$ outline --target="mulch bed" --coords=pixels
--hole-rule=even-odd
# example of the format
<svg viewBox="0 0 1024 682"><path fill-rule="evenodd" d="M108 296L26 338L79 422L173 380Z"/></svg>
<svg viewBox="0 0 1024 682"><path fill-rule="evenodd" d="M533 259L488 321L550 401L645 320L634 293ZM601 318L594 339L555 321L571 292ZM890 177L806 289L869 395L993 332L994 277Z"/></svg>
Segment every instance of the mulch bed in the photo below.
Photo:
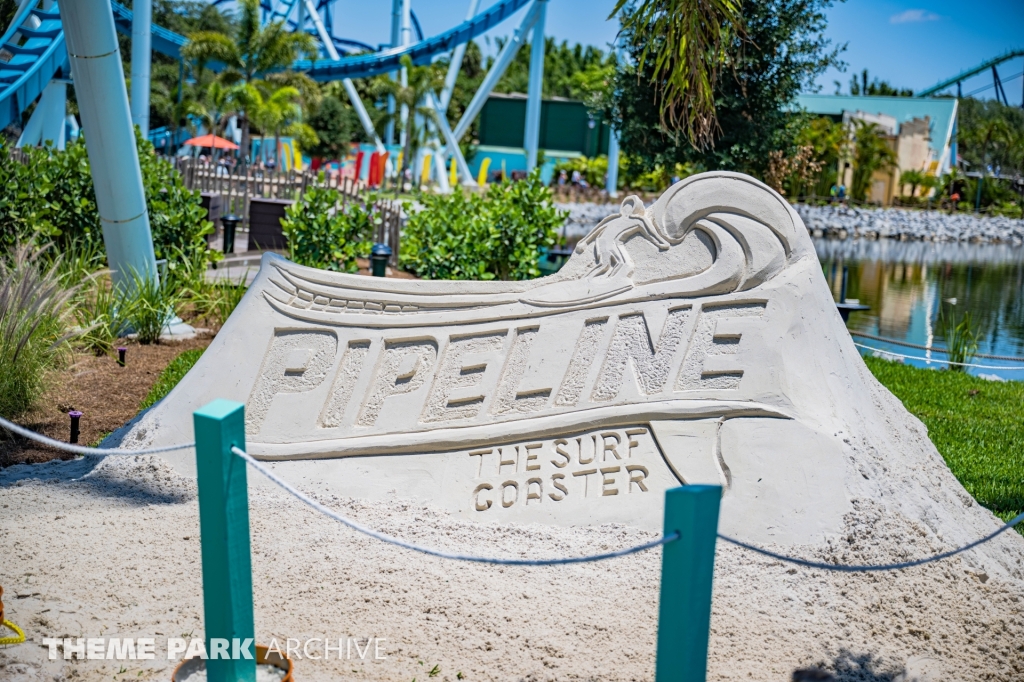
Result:
<svg viewBox="0 0 1024 682"><path fill-rule="evenodd" d="M165 368L177 355L186 350L207 347L213 336L207 335L192 340L146 345L122 340L119 344L127 347L125 368L118 366L115 355L98 357L91 354L76 353L69 366L52 374L50 387L36 407L16 420L21 425L60 441L68 442L70 423L67 413L72 410L82 411L79 444L94 445L103 437L122 426L138 413L140 404ZM0 467L26 463L39 463L57 459L72 459L72 455L11 435L5 431L0 434Z"/></svg>

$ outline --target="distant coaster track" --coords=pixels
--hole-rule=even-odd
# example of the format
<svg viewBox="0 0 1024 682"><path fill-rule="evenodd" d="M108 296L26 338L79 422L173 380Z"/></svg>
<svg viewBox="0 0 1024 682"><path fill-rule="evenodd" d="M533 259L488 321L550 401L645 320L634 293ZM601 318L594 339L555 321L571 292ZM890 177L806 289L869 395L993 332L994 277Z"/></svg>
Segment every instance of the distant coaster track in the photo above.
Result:
<svg viewBox="0 0 1024 682"><path fill-rule="evenodd" d="M0 129L19 120L22 113L37 99L51 79L69 72L62 25L56 3L48 10L34 9L34 0L23 6L0 39ZM402 47L333 59L304 60L294 63L294 68L321 82L374 76L398 70L402 56L408 55L414 64L427 64L436 56L446 53L475 38L508 19L533 0L502 0L493 6L445 32ZM177 60L181 60L181 49L188 40L184 37L154 24L152 31L152 50ZM115 26L122 34L131 36L132 12L124 6L112 1ZM334 38L335 42L351 43L356 48L370 47L361 43ZM323 7L327 0L321 0L319 7Z"/></svg>

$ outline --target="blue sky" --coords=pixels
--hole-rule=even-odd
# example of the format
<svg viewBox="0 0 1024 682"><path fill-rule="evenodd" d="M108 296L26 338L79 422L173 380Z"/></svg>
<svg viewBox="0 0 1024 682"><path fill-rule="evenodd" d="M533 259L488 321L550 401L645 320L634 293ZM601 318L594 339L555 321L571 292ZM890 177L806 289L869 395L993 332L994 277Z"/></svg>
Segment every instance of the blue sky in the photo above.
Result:
<svg viewBox="0 0 1024 682"><path fill-rule="evenodd" d="M1024 0L922 1L850 0L829 9L827 35L837 44L848 44L843 58L849 65L846 74L830 71L817 80L823 92L834 93L833 80L839 80L845 93L851 73L867 67L871 76L881 78L897 86L920 90L1010 49L1024 49ZM565 40L604 47L614 39L618 23L606 20L615 0L549 0L546 34ZM338 0L335 20L337 34L373 44L389 42L390 1ZM434 35L464 20L469 0L413 0L413 6L427 35ZM1021 103L1023 59L1019 58L1000 66L1000 74L1012 104ZM964 94L992 84L991 76L985 73L964 83ZM491 32L492 37L511 34L522 13ZM991 99L994 90L990 87L975 96ZM495 0L480 0L481 7L489 7Z"/></svg>

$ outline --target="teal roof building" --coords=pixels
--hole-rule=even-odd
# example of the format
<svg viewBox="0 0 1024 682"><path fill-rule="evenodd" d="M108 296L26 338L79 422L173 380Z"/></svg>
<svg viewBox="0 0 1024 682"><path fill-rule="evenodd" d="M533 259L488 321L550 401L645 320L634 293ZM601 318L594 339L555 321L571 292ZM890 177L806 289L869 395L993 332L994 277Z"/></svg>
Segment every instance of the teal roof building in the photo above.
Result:
<svg viewBox="0 0 1024 682"><path fill-rule="evenodd" d="M895 119L897 126L926 118L929 123L928 144L937 163L936 172L942 174L948 172L950 166L956 163L956 139L958 100L954 98L936 98L802 94L797 97L795 108L814 114L832 117L838 120L848 120L852 118L861 118L858 113L871 117L882 116Z"/></svg>

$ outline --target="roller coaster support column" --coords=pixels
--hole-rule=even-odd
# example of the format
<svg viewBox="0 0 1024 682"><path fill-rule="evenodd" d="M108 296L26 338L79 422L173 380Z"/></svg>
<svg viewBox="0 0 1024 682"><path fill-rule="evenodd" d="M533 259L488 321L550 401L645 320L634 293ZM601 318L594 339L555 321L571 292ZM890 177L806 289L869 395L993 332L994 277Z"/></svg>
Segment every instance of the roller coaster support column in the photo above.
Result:
<svg viewBox="0 0 1024 682"><path fill-rule="evenodd" d="M41 146L50 140L56 149L64 151L66 143L65 135L66 121L66 86L68 81L58 78L54 78L48 83L39 100L17 143L16 147L33 146Z"/></svg>
<svg viewBox="0 0 1024 682"><path fill-rule="evenodd" d="M446 116L433 93L429 93L427 97L427 105L431 107L437 115L435 121L445 141L446 147L445 152L451 155L464 184L473 186L477 184L471 173L459 146L448 124Z"/></svg>
<svg viewBox="0 0 1024 682"><path fill-rule="evenodd" d="M401 0L401 20L400 43L403 48L411 43L411 0ZM401 147L406 148L406 136L409 112L406 104L401 105L400 120L401 126L399 135ZM408 76L406 68L402 67L400 71L400 83L403 88L408 86Z"/></svg>
<svg viewBox="0 0 1024 682"><path fill-rule="evenodd" d="M351 79L345 78L342 83L368 137L372 139L378 152L382 153L386 151L382 142L376 132L365 108ZM315 5L312 0L302 0L306 7L309 18L314 24L322 43L330 58L335 61L339 60L340 56L316 9ZM388 172L390 172L392 160L388 159Z"/></svg>
<svg viewBox="0 0 1024 682"><path fill-rule="evenodd" d="M151 69L151 54L152 0L134 0L133 5L133 12L131 46L131 95L130 99L132 123L140 128L143 137L148 136L149 124Z"/></svg>
<svg viewBox="0 0 1024 682"><path fill-rule="evenodd" d="M467 46L467 43L461 43L455 49L452 56L446 76L444 87L440 96L440 112L443 116L447 111L450 100ZM476 14L479 4L479 0L470 0L469 8L467 13L466 20L471 20Z"/></svg>
<svg viewBox="0 0 1024 682"><path fill-rule="evenodd" d="M75 0L60 3L59 7L83 128L87 138L87 148L109 266L113 272L115 285L131 284L131 272L155 278L157 273L148 215L120 54L109 0Z"/></svg>
<svg viewBox="0 0 1024 682"><path fill-rule="evenodd" d="M613 127L610 132L608 154L608 166L606 184L606 190L609 196L613 198L618 197L617 186L619 155L619 143L617 134Z"/></svg>
<svg viewBox="0 0 1024 682"><path fill-rule="evenodd" d="M538 7L537 17L532 30L532 45L529 74L526 119L524 135L524 144L527 160L527 171L531 171L537 167L540 126L541 105L543 93L543 79L545 46L544 29L547 0L535 0Z"/></svg>
<svg viewBox="0 0 1024 682"><path fill-rule="evenodd" d="M522 22L500 52L452 133L456 141L460 140L462 136L466 133L485 103L491 92L503 75L508 66L513 60L522 44L524 37L534 25L541 7L542 2L534 2L524 17Z"/></svg>
<svg viewBox="0 0 1024 682"><path fill-rule="evenodd" d="M390 45L394 47L399 46L401 26L401 4L402 0L392 0ZM387 112L390 117L388 120L385 133L385 142L388 146L395 144L395 139L394 135L395 125L394 115L396 108L395 100L393 95L389 95L387 99ZM398 76L397 72L391 72L391 78L397 82Z"/></svg>

